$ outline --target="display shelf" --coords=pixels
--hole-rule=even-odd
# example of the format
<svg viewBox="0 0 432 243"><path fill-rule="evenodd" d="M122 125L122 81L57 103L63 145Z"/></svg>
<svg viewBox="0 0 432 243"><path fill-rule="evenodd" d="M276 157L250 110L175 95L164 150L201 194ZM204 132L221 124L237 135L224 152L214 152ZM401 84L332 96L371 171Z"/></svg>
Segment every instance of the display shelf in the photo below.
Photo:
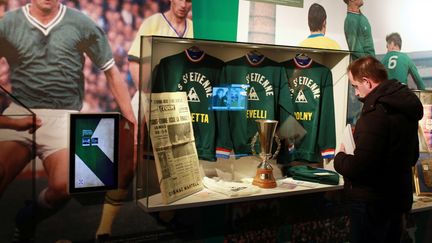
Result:
<svg viewBox="0 0 432 243"><path fill-rule="evenodd" d="M262 44L190 39L154 36L141 36L141 43L139 102L139 115L138 123L139 127L138 156L135 186L136 186L135 194L137 203L148 212L156 211L204 206L279 197L343 189L341 185L334 186L320 185L314 188L309 188L300 186L291 190L282 188L270 189L262 189L260 193L246 197L236 197L232 198L206 189L184 198L167 204L162 202L154 158L151 153L152 149L146 125L152 116L149 101L152 95L152 81L155 75L155 71L162 58L177 54L191 47L196 46L204 52L225 62L241 57L253 50L257 50L261 54L277 62L283 62L291 59L301 53L306 54L315 61L327 67L331 70L333 78L333 85L335 116L336 140L336 146L339 147L342 133L346 123L348 80L346 69L349 64L349 52L345 51ZM332 163L324 163L324 168L333 169ZM236 169L232 174L245 174ZM218 159L216 166L226 163ZM256 171L256 165L251 163L250 168Z"/></svg>
<svg viewBox="0 0 432 243"><path fill-rule="evenodd" d="M149 197L146 203L147 198L145 198L138 200L138 205L148 212L170 210L186 208L207 206L240 202L257 200L275 198L322 192L339 190L343 189L343 184L335 185L328 185L309 182L308 186L297 185L295 188L291 189L284 188L279 186L271 189L261 189L258 193L248 196L230 197L221 193L215 192L205 188L203 190L184 198L169 204L164 204L162 201L161 194L156 194Z"/></svg>
<svg viewBox="0 0 432 243"><path fill-rule="evenodd" d="M418 196L414 195L414 200L415 200L412 206L412 210L411 211L412 213L416 213L425 211L432 210L432 197L420 196Z"/></svg>

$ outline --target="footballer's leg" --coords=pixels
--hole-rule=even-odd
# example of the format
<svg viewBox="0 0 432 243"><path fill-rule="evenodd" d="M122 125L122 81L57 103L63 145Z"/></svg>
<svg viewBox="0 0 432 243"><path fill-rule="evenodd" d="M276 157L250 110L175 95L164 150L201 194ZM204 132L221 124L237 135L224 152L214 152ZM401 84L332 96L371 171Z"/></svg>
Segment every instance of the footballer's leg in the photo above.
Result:
<svg viewBox="0 0 432 243"><path fill-rule="evenodd" d="M11 141L2 141L0 144L0 198L3 193L7 187L29 162L31 158L31 153L29 149L25 146L17 142Z"/></svg>
<svg viewBox="0 0 432 243"><path fill-rule="evenodd" d="M36 226L42 221L58 212L67 202L69 198L67 191L68 156L67 149L62 149L53 153L43 160L43 164L48 175L48 187L42 190L36 201L27 201L25 206L18 213L16 217L16 228L14 238L15 241L27 241L34 240L34 234Z"/></svg>

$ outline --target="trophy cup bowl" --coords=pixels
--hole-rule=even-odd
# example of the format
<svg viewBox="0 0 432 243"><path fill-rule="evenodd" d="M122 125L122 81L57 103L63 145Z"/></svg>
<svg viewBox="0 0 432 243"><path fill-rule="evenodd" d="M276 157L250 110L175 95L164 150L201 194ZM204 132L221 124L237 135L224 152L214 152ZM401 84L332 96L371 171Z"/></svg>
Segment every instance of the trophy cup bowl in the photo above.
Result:
<svg viewBox="0 0 432 243"><path fill-rule="evenodd" d="M258 131L252 140L251 145L251 149L253 153L256 153L254 147L258 136L259 137L260 147L261 150L260 155L262 161L257 167L257 171L252 184L258 186L262 188L272 188L276 187L276 183L275 179L273 175L273 169L271 165L268 161L271 159L276 157L279 152L280 148L280 140L275 134L276 128L279 121L273 120L256 120L258 128ZM279 146L273 156L272 152L272 147L274 138Z"/></svg>

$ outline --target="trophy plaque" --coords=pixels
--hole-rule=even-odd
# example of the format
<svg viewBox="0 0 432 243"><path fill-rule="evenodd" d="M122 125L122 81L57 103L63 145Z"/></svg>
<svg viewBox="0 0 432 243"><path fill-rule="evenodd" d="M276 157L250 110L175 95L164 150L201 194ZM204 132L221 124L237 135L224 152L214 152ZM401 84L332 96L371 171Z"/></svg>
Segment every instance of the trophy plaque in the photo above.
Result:
<svg viewBox="0 0 432 243"><path fill-rule="evenodd" d="M279 139L275 133L278 121L274 120L256 120L258 128L258 132L256 134L253 138L251 144L251 149L254 154L256 154L254 147L258 136L259 137L260 147L260 155L262 162L258 165L256 175L253 180L252 184L258 186L262 188L272 188L276 187L276 183L275 179L273 175L273 169L271 165L268 161L271 159L276 157L279 152L281 143ZM272 154L272 147L274 138L278 146L278 147L274 154Z"/></svg>

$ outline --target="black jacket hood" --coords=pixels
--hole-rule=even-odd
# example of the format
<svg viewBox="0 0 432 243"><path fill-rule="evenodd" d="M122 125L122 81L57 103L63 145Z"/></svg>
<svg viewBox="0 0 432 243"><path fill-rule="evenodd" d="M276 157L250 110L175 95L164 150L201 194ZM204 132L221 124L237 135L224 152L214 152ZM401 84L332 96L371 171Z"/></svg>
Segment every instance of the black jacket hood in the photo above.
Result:
<svg viewBox="0 0 432 243"><path fill-rule="evenodd" d="M375 109L376 104L382 104L388 108L397 110L403 113L411 119L419 121L423 116L423 107L419 99L407 86L402 84L396 80L387 80L384 81L370 93L365 97L364 101L363 112L367 112L371 110Z"/></svg>

